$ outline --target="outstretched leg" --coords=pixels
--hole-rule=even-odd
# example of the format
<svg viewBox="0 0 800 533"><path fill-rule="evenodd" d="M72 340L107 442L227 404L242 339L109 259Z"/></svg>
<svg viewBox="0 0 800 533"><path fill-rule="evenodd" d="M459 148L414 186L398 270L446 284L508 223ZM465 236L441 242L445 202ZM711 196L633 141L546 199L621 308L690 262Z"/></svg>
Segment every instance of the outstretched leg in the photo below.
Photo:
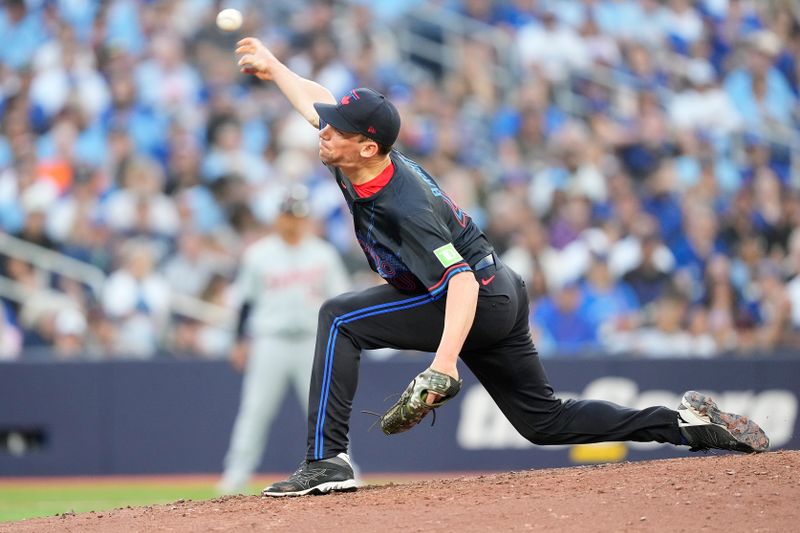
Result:
<svg viewBox="0 0 800 533"><path fill-rule="evenodd" d="M463 359L492 397L504 414L521 435L535 444L572 444L614 441L652 441L682 444L681 435L677 422L677 411L664 407L652 407L640 410L623 407L607 401L591 400L561 400L556 397L532 345L521 340L517 346L511 343L489 353L463 354Z"/></svg>
<svg viewBox="0 0 800 533"><path fill-rule="evenodd" d="M560 400L555 395L530 337L528 318L528 299L523 281L512 271L499 264L492 284L494 293L507 298L496 298L491 308L487 306L492 297L485 298L479 307L476 323L460 356L476 376L514 427L527 439L538 444L571 444L610 441L649 441L682 443L678 422L677 411L664 407L655 407L639 410L623 407L609 402L588 400Z"/></svg>
<svg viewBox="0 0 800 533"><path fill-rule="evenodd" d="M687 392L678 411L660 405L639 410L597 400L559 400L554 394L530 337L528 322L528 302L522 281L514 274L499 276L496 281L507 285L502 292L510 297L508 306L516 310L516 320L508 334L496 337L497 326L474 329L462 357L512 424L525 438L537 444L574 444L613 441L665 442L700 449L714 448L749 452L767 450L769 440L758 425L742 416L720 411L711 399L694 392ZM486 320L490 322L495 313L488 314Z"/></svg>

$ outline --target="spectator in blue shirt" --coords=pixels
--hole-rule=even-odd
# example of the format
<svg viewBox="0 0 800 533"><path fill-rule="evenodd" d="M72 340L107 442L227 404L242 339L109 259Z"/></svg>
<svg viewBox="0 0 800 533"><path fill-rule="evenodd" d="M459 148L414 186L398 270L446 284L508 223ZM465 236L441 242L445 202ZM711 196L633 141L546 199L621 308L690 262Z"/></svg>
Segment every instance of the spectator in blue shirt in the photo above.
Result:
<svg viewBox="0 0 800 533"><path fill-rule="evenodd" d="M765 30L753 33L748 42L747 64L742 68L735 70L728 75L725 81L725 88L745 122L755 129L767 129L776 124L787 126L793 125L797 101L784 75L773 65L782 44L774 33Z"/></svg>
<svg viewBox="0 0 800 533"><path fill-rule="evenodd" d="M5 0L4 9L0 10L0 62L11 68L16 69L30 66L34 55L39 47L47 38L46 27L39 12L28 10L24 0Z"/></svg>
<svg viewBox="0 0 800 533"><path fill-rule="evenodd" d="M581 286L585 297L586 314L590 321L598 328L606 321L612 321L636 313L639 307L636 293L626 283L615 280L609 270L607 254L599 253L593 253L591 263Z"/></svg>
<svg viewBox="0 0 800 533"><path fill-rule="evenodd" d="M557 354L561 356L577 356L598 350L596 327L590 318L585 296L579 285L575 282L568 282L551 296L545 297L536 304L532 317L533 324L548 333L553 343Z"/></svg>

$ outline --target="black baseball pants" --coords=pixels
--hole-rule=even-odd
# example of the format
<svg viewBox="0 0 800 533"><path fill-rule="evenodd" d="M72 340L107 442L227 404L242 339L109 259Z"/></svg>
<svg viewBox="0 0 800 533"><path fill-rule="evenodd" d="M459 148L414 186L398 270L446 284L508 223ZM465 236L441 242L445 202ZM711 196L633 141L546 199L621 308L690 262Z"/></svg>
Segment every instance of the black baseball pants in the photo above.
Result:
<svg viewBox="0 0 800 533"><path fill-rule="evenodd" d="M609 402L588 400L561 400L555 397L529 334L529 303L524 283L518 275L498 261L494 265L475 273L481 284L474 323L460 356L520 434L535 444L573 444L612 441L650 441L681 444L676 411L665 407L652 407L640 410L623 407ZM349 421L358 380L361 349L391 348L435 352L440 341L443 328L446 294L443 290L439 296L405 294L388 285L381 285L359 292L347 293L327 301L320 310L314 366L309 395L308 443L307 460L316 460L331 457L347 450Z"/></svg>

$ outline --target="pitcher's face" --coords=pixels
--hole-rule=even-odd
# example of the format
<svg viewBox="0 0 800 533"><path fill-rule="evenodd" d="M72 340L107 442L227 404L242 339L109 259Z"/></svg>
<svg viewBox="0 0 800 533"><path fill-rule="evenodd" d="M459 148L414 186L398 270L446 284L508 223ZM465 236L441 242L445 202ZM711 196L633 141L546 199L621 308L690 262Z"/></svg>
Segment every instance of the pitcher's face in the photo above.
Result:
<svg viewBox="0 0 800 533"><path fill-rule="evenodd" d="M343 132L327 124L319 133L319 156L322 162L328 165L339 167L348 167L359 166L365 158L372 154L375 150L370 150L370 144L377 146L375 142L358 133Z"/></svg>

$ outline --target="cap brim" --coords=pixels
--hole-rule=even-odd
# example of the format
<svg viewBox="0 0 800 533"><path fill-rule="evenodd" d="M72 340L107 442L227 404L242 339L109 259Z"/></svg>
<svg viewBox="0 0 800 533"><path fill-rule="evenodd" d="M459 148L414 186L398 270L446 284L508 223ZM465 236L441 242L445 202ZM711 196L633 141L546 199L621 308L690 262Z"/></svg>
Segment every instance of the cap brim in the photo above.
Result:
<svg viewBox="0 0 800 533"><path fill-rule="evenodd" d="M357 128L346 119L339 110L337 105L333 104L315 103L314 107L323 123L331 125L334 128L340 131L351 133L359 133L359 129Z"/></svg>

